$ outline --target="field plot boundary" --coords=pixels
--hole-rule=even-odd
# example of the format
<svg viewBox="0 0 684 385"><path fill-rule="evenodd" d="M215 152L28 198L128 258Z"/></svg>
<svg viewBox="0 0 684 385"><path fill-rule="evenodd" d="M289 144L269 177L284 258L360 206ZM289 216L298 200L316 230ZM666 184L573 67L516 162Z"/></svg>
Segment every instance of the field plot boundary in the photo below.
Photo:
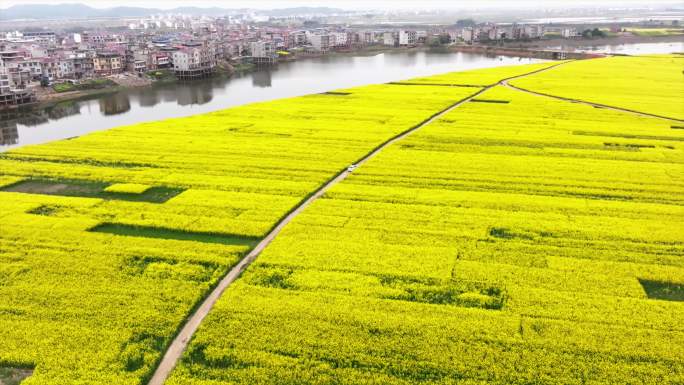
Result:
<svg viewBox="0 0 684 385"><path fill-rule="evenodd" d="M592 106L596 108L601 108L643 116L656 118L678 122L684 122L683 119L674 118L661 115L644 112L620 107L613 106L577 99L559 96L535 91L517 86L509 83L508 81L513 79L505 79L500 82L500 84L515 90L528 93L534 95L552 98L559 100L576 103L579 103Z"/></svg>
<svg viewBox="0 0 684 385"><path fill-rule="evenodd" d="M88 230L89 232L102 233L124 236L177 240L184 241L191 241L207 243L212 243L241 246L245 245L252 246L259 240L253 237L222 233L202 232L190 231L159 227L149 226L132 225L123 223L117 223L105 222L97 225Z"/></svg>
<svg viewBox="0 0 684 385"><path fill-rule="evenodd" d="M51 195L55 196L89 198L106 200L142 202L157 204L162 204L185 191L187 189L162 186L149 186L142 192L137 193L109 191L107 189L116 183L63 179L26 178L28 179L22 179L4 186L0 186L0 192L8 192L26 194Z"/></svg>
<svg viewBox="0 0 684 385"><path fill-rule="evenodd" d="M147 385L163 385L177 364L190 341L204 319L224 292L292 220L317 199L324 195L326 191L345 179L351 172L345 168L304 199L291 211L282 218L254 248L223 277L207 297L195 308L193 313L189 315L176 336L168 347L149 381ZM506 81L549 70L572 61L565 61L527 73L506 78L486 86L440 111L418 124L385 141L358 160L354 165L361 166L374 157L384 149L401 140L423 127L431 123L474 98Z"/></svg>

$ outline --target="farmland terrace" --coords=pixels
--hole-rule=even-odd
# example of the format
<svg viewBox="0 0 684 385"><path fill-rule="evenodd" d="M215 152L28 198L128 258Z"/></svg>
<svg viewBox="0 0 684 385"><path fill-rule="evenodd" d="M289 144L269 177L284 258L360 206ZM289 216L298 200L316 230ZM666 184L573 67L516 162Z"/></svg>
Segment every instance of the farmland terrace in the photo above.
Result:
<svg viewBox="0 0 684 385"><path fill-rule="evenodd" d="M667 55L536 64L454 73L256 104L208 114L113 129L74 139L22 148L0 155L0 351L0 368L27 368L26 385L87 384L289 384L484 384L683 383L684 379L684 155L683 56ZM358 162L353 174L344 170Z"/></svg>

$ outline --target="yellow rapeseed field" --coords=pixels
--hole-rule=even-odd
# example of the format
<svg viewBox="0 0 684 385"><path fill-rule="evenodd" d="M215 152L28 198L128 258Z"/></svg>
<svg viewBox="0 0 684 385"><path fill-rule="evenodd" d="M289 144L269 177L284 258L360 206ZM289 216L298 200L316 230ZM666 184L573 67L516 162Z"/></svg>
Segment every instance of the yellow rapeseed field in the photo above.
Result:
<svg viewBox="0 0 684 385"><path fill-rule="evenodd" d="M104 385L139 384L150 375L172 337L192 309L218 281L274 224L314 189L383 142L478 90L470 88L424 87L418 90L392 85L375 85L230 109L209 114L118 128L69 140L21 148L0 155L0 359L0 367L35 367L27 385L100 384Z"/></svg>
<svg viewBox="0 0 684 385"><path fill-rule="evenodd" d="M684 131L679 123L534 95L498 85L388 147L296 217L224 295L200 327L167 385L267 384L675 384L684 382L684 232ZM202 115L123 127L44 145L23 147L0 155L0 367L35 369L26 385L136 385L146 383L176 332L206 294L277 222L317 188L380 145L489 85L557 64L545 63L435 76L250 105ZM614 58L572 62L510 82L535 91L676 117L677 77L671 73L680 57ZM646 63L663 63L662 71L640 72L631 84L626 73Z"/></svg>
<svg viewBox="0 0 684 385"><path fill-rule="evenodd" d="M614 57L596 60L586 60L576 61L549 71L512 81L511 84L527 89L563 97L588 101L677 119L684 120L684 55L655 55L640 57Z"/></svg>
<svg viewBox="0 0 684 385"><path fill-rule="evenodd" d="M171 378L170 385L251 384L675 384L684 383L684 225L684 131L671 129L670 122L537 96L499 86L477 97L501 103L469 102L389 148L325 195L291 223L219 302L201 328Z"/></svg>

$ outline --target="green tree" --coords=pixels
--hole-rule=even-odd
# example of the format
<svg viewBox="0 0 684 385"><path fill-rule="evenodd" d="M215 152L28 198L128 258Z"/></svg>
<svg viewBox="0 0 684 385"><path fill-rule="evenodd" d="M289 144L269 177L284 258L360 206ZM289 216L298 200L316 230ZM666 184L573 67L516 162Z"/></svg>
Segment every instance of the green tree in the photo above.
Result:
<svg viewBox="0 0 684 385"><path fill-rule="evenodd" d="M474 20L470 18L466 19L462 19L458 20L455 24L456 27L474 27L476 24L475 20Z"/></svg>

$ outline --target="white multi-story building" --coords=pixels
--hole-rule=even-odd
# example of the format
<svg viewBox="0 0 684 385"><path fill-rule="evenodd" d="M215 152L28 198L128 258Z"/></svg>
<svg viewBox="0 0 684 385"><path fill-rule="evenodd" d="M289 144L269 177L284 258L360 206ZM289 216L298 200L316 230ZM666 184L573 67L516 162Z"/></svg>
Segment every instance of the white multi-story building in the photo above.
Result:
<svg viewBox="0 0 684 385"><path fill-rule="evenodd" d="M310 41L314 49L319 52L326 52L330 49L331 45L331 39L329 34L319 33L321 34L313 34L309 36Z"/></svg>
<svg viewBox="0 0 684 385"><path fill-rule="evenodd" d="M22 33L24 39L30 40L38 43L45 44L52 44L56 43L56 36L55 32L49 31L28 31Z"/></svg>
<svg viewBox="0 0 684 385"><path fill-rule="evenodd" d="M91 76L94 71L94 53L87 51L75 51L66 54L66 59L72 64L70 64L73 69L73 74L75 78L79 78L87 77Z"/></svg>
<svg viewBox="0 0 684 385"><path fill-rule="evenodd" d="M93 66L95 74L104 75L110 75L123 72L125 66L125 62L122 56L115 52L102 52L97 54L97 56L93 58Z"/></svg>
<svg viewBox="0 0 684 385"><path fill-rule="evenodd" d="M224 52L226 57L237 57L242 56L246 43L241 40L235 40L228 43L224 45Z"/></svg>
<svg viewBox="0 0 684 385"><path fill-rule="evenodd" d="M16 88L23 88L29 84L32 80L40 78L42 71L40 59L26 58L24 52L16 51L5 51L0 53L0 66L4 67L9 77L11 87Z"/></svg>
<svg viewBox="0 0 684 385"><path fill-rule="evenodd" d="M562 28L560 32L561 32L561 36L564 38L571 38L580 36L576 28Z"/></svg>
<svg viewBox="0 0 684 385"><path fill-rule="evenodd" d="M464 28L461 32L461 39L466 42L472 42L474 38L473 28Z"/></svg>
<svg viewBox="0 0 684 385"><path fill-rule="evenodd" d="M383 35L383 44L387 46L396 46L398 43L398 35L393 32L385 32Z"/></svg>
<svg viewBox="0 0 684 385"><path fill-rule="evenodd" d="M210 50L203 47L185 47L177 51L173 52L172 58L173 64L174 71L187 71L211 69L215 66L214 58Z"/></svg>
<svg viewBox="0 0 684 385"><path fill-rule="evenodd" d="M0 59L0 110L4 107L20 105L35 102L34 93L26 89L14 89L12 77L9 70L5 65L4 61ZM7 144L12 144L16 143L16 131L12 134L11 130L7 130L8 126L2 127L3 123L0 123L0 142ZM26 86L22 82L21 87Z"/></svg>
<svg viewBox="0 0 684 385"><path fill-rule="evenodd" d="M417 33L416 31L408 30L403 30L399 32L399 45L403 46L407 46L414 45L417 43Z"/></svg>
<svg viewBox="0 0 684 385"><path fill-rule="evenodd" d="M289 35L289 39L292 47L298 47L303 46L305 45L307 40L307 36L305 32L301 31L298 31L294 32Z"/></svg>
<svg viewBox="0 0 684 385"><path fill-rule="evenodd" d="M73 77L74 73L74 62L70 60L66 59L58 58L46 58L41 60L41 64L42 76L48 77L50 80L54 80L68 78Z"/></svg>
<svg viewBox="0 0 684 385"><path fill-rule="evenodd" d="M374 35L374 31L364 31L359 33L360 37L362 43L367 45L375 43Z"/></svg>
<svg viewBox="0 0 684 385"><path fill-rule="evenodd" d="M39 45L32 45L28 48L29 50L30 56L33 58L45 58L49 57L47 48L44 47Z"/></svg>
<svg viewBox="0 0 684 385"><path fill-rule="evenodd" d="M276 54L276 48L274 43L270 41L260 41L256 42L251 42L250 47L251 56L256 57L264 58L265 57L274 57Z"/></svg>
<svg viewBox="0 0 684 385"><path fill-rule="evenodd" d="M143 60L135 60L133 64L133 70L136 72L140 73L144 73L147 69L147 62Z"/></svg>
<svg viewBox="0 0 684 385"><path fill-rule="evenodd" d="M9 75L6 68L4 66L0 60L0 95L7 94L9 93L11 88Z"/></svg>
<svg viewBox="0 0 684 385"><path fill-rule="evenodd" d="M171 65L171 59L167 53L155 53L150 55L149 64L149 69L153 69L166 68Z"/></svg>
<svg viewBox="0 0 684 385"><path fill-rule="evenodd" d="M337 47L342 47L347 45L348 43L348 36L346 32L332 32L328 35L330 35L330 46Z"/></svg>
<svg viewBox="0 0 684 385"><path fill-rule="evenodd" d="M544 33L544 26L542 25L525 25L524 28L524 33L525 37L533 39L537 39L543 37Z"/></svg>

